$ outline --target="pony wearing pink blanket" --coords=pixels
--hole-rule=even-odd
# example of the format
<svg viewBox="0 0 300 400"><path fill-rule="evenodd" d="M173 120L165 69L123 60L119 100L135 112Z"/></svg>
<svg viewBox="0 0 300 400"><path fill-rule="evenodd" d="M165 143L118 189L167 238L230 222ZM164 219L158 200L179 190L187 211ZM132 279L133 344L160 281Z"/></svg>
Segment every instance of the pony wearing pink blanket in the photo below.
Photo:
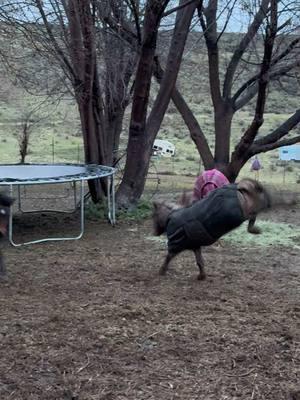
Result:
<svg viewBox="0 0 300 400"><path fill-rule="evenodd" d="M197 177L194 186L193 194L194 200L199 200L207 196L210 192L214 190L230 183L226 176L223 173L216 169L210 169L212 170L207 170Z"/></svg>
<svg viewBox="0 0 300 400"><path fill-rule="evenodd" d="M179 204L183 206L187 206L195 202L204 198L212 191L230 183L226 176L223 173L216 169L207 170L202 172L197 178L194 184L193 192L184 192L181 196L179 200Z"/></svg>

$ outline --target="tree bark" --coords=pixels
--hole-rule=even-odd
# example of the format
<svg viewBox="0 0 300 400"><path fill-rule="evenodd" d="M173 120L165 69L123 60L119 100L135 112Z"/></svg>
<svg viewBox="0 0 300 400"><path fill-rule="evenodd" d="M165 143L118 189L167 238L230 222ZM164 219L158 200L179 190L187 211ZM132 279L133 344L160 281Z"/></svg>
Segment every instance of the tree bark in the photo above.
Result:
<svg viewBox="0 0 300 400"><path fill-rule="evenodd" d="M137 73L137 78L143 79L144 84L139 88L140 81L136 78L136 90L133 102L133 108L127 153L127 159L125 169L125 174L117 195L118 204L126 207L130 204L135 205L141 196L143 192L154 141L168 106L176 81L188 32L192 17L197 6L196 1L178 10L176 18L175 26L167 62L166 71L162 80L159 92L146 122L146 117L150 84L154 66L154 60L157 36L157 32L159 20L157 19L155 38L153 35L150 41L144 41L141 52L140 64ZM140 98L140 106L136 108L135 101ZM150 31L144 30L145 37L150 36ZM138 88L147 96L139 96ZM181 0L180 5L187 2ZM146 60L148 68L144 66ZM147 98L147 102L141 100ZM147 23L144 28L148 28ZM153 33L153 23L151 29ZM141 108L143 104L145 108Z"/></svg>
<svg viewBox="0 0 300 400"><path fill-rule="evenodd" d="M147 159L150 158L150 150L147 144L147 139L145 130L148 104L150 91L151 80L153 69L153 60L156 47L158 30L160 19L163 9L153 0L147 4L144 20L143 37L138 65L136 74L129 131L129 137L127 149L127 156L124 175L121 184L117 193L117 204L125 209L135 205L143 190L147 171Z"/></svg>

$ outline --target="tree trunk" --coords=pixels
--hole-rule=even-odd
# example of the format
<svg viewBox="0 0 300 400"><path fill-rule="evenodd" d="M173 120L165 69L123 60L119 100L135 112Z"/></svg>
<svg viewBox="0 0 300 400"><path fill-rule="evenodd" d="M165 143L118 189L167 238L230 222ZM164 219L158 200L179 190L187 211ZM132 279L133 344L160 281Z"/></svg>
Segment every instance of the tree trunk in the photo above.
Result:
<svg viewBox="0 0 300 400"><path fill-rule="evenodd" d="M108 116L107 127L108 149L108 153L110 156L108 161L109 165L114 165L121 151L119 147L120 145L120 138L122 130L124 113L126 109L120 109L112 113ZM123 151L125 152L125 148Z"/></svg>
<svg viewBox="0 0 300 400"><path fill-rule="evenodd" d="M201 159L202 159L205 169L209 169L214 167L214 159L205 136L198 122L190 108L188 106L184 99L175 87L172 94L172 100L178 111L181 115L185 123L189 130L191 138L195 144Z"/></svg>
<svg viewBox="0 0 300 400"><path fill-rule="evenodd" d="M105 128L105 123L103 115L103 110L101 102L101 93L99 85L98 76L96 69L96 64L93 69L92 66L88 66L88 72L85 80L75 87L75 95L78 106L80 117L83 136L85 155L85 162L88 164L92 164L109 165L107 142ZM93 202L97 202L101 200L103 193L107 194L107 188L106 179L99 180L89 180L88 183ZM92 79L89 78L92 74Z"/></svg>
<svg viewBox="0 0 300 400"><path fill-rule="evenodd" d="M141 195L143 191L149 162L152 150L147 143L146 122L147 112L153 68L153 61L155 53L160 16L162 11L159 7L155 7L148 4L146 10L144 22L143 39L136 75L129 132L129 137L127 149L127 156L124 175L121 184L117 193L117 204L122 207L127 208L134 206Z"/></svg>
<svg viewBox="0 0 300 400"><path fill-rule="evenodd" d="M230 163L226 166L224 168L223 172L230 182L234 183L237 177L238 177L239 173L242 168L251 157L252 156L248 154L250 153L245 153L244 155L238 158L236 158L232 159Z"/></svg>
<svg viewBox="0 0 300 400"><path fill-rule="evenodd" d="M79 102L78 105L80 115L83 138L85 155L85 164L106 164L100 154L98 138L99 138L99 132L97 132L97 124L95 120L95 110L93 110L92 102L83 101L85 102ZM94 202L98 202L101 198L103 194L99 180L89 180L88 183L91 196Z"/></svg>
<svg viewBox="0 0 300 400"><path fill-rule="evenodd" d="M216 166L221 168L226 166L229 162L230 158L230 143L231 129L233 114L233 110L229 102L222 101L222 104L217 107L215 111L214 123L215 127L215 155L214 157Z"/></svg>
<svg viewBox="0 0 300 400"><path fill-rule="evenodd" d="M175 27L170 48L166 69L159 91L146 124L146 117L150 85L152 73L154 69L154 59L157 36L157 28L154 37L152 25L152 36L147 31L147 35L152 39L144 43L142 47L139 67L137 72L136 85L136 90L134 99L140 103L136 106L134 100L133 105L132 116L127 153L127 158L124 177L119 189L117 200L119 205L127 207L130 205L134 206L140 198L143 193L154 141L160 127L169 103L178 74L183 52L187 37L190 25L197 3L193 2L177 12ZM181 0L180 5L184 4L186 0ZM149 65L145 67L145 62ZM138 81L139 77L143 81Z"/></svg>

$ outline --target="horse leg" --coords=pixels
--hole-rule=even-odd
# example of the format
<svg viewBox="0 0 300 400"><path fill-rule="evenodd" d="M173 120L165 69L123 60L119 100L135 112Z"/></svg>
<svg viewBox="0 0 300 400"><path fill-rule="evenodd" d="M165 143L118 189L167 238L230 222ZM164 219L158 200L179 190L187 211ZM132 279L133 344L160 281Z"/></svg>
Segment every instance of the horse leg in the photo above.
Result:
<svg viewBox="0 0 300 400"><path fill-rule="evenodd" d="M174 253L168 252L168 253L165 259L163 264L160 269L159 272L160 275L165 275L168 269L169 264L171 260L175 257L176 253Z"/></svg>
<svg viewBox="0 0 300 400"><path fill-rule="evenodd" d="M260 234L261 232L260 228L256 226L255 225L256 219L256 215L251 215L251 217L249 219L247 230L249 233L256 234Z"/></svg>
<svg viewBox="0 0 300 400"><path fill-rule="evenodd" d="M201 250L201 246L199 249L195 250L194 251L196 259L197 264L199 268L199 272L200 271L198 276L198 280L204 280L206 279L206 275L204 267L204 260L202 256Z"/></svg>

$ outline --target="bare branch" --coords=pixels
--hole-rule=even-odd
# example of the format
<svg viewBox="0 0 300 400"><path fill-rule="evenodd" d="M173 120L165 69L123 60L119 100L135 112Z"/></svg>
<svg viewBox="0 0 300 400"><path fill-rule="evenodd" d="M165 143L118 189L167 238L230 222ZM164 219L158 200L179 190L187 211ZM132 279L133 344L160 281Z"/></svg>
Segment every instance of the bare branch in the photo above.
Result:
<svg viewBox="0 0 300 400"><path fill-rule="evenodd" d="M203 27L205 27L204 35L206 43L208 53L209 73L209 78L212 101L216 111L222 103L222 100L220 86L219 56L218 42L217 33L217 10L218 0L209 0L208 6L203 10L203 13L206 18L206 23L202 22ZM199 21L203 20L202 15Z"/></svg>
<svg viewBox="0 0 300 400"><path fill-rule="evenodd" d="M278 141L283 137L289 133L300 121L300 109L297 109L294 114L289 118L275 130L271 133L262 138L256 140L253 144L255 146L261 146L274 143Z"/></svg>
<svg viewBox="0 0 300 400"><path fill-rule="evenodd" d="M277 0L271 0L271 19L266 28L266 35L264 43L264 53L258 83L258 94L256 102L255 113L254 117L250 125L245 132L235 149L232 155L232 159L241 157L245 154L249 152L249 149L253 142L257 134L259 129L263 123L263 118L266 100L266 93L269 82L269 73L271 65L272 54L277 30Z"/></svg>
<svg viewBox="0 0 300 400"><path fill-rule="evenodd" d="M230 18L232 15L232 14L237 2L237 0L233 0L235 1L233 3L229 10L227 17L222 30L221 31L218 35L217 42L221 38L224 33L225 32L230 20ZM226 8L229 6L229 1L228 4L227 4L223 7ZM222 12L221 13L222 15Z"/></svg>
<svg viewBox="0 0 300 400"><path fill-rule="evenodd" d="M163 18L168 16L172 14L194 2L199 2L199 0L187 0L185 3L171 9L163 13Z"/></svg>
<svg viewBox="0 0 300 400"><path fill-rule="evenodd" d="M300 37L298 37L291 41L291 42L284 51L281 52L277 57L273 59L272 63L272 67L273 66L283 59L293 51L296 46L300 43Z"/></svg>
<svg viewBox="0 0 300 400"><path fill-rule="evenodd" d="M131 4L131 8L134 18L137 35L136 34L137 38L138 44L141 44L142 38L140 23L139 18L139 13L137 5L135 0L129 0L130 4Z"/></svg>
<svg viewBox="0 0 300 400"><path fill-rule="evenodd" d="M234 109L237 110L241 109L245 105L255 96L258 91L258 79L259 75L255 75L255 77L253 77L246 83L241 87L241 91L246 91L244 95L239 99L233 101ZM300 66L300 58L288 64L284 65L269 73L269 81L273 81L288 74L292 70Z"/></svg>
<svg viewBox="0 0 300 400"><path fill-rule="evenodd" d="M226 98L230 96L232 87L233 78L237 67L240 61L242 56L249 45L249 44L256 34L263 21L266 16L270 0L263 0L259 9L254 18L253 22L249 27L247 32L236 49L232 57L226 72L223 89L223 96Z"/></svg>
<svg viewBox="0 0 300 400"><path fill-rule="evenodd" d="M48 34L56 51L56 53L59 57L61 61L60 62L64 68L65 67L66 67L71 76L75 79L75 76L74 71L72 67L61 48L60 47L53 33L50 25L46 15L44 11L43 5L41 1L42 0L36 0L36 4L41 16Z"/></svg>
<svg viewBox="0 0 300 400"><path fill-rule="evenodd" d="M172 101L177 108L188 128L190 133L191 137L195 144L206 168L212 168L214 164L213 156L209 147L208 142L201 127L198 122L193 113L176 87L175 85L171 95ZM164 73L158 58L156 55L155 60L155 65L154 74L158 82L161 83Z"/></svg>
<svg viewBox="0 0 300 400"><path fill-rule="evenodd" d="M253 145L250 149L250 157L254 155L259 153L266 152L285 146L296 144L300 142L300 135L298 135L292 138L287 138L283 140L276 142L259 146Z"/></svg>

